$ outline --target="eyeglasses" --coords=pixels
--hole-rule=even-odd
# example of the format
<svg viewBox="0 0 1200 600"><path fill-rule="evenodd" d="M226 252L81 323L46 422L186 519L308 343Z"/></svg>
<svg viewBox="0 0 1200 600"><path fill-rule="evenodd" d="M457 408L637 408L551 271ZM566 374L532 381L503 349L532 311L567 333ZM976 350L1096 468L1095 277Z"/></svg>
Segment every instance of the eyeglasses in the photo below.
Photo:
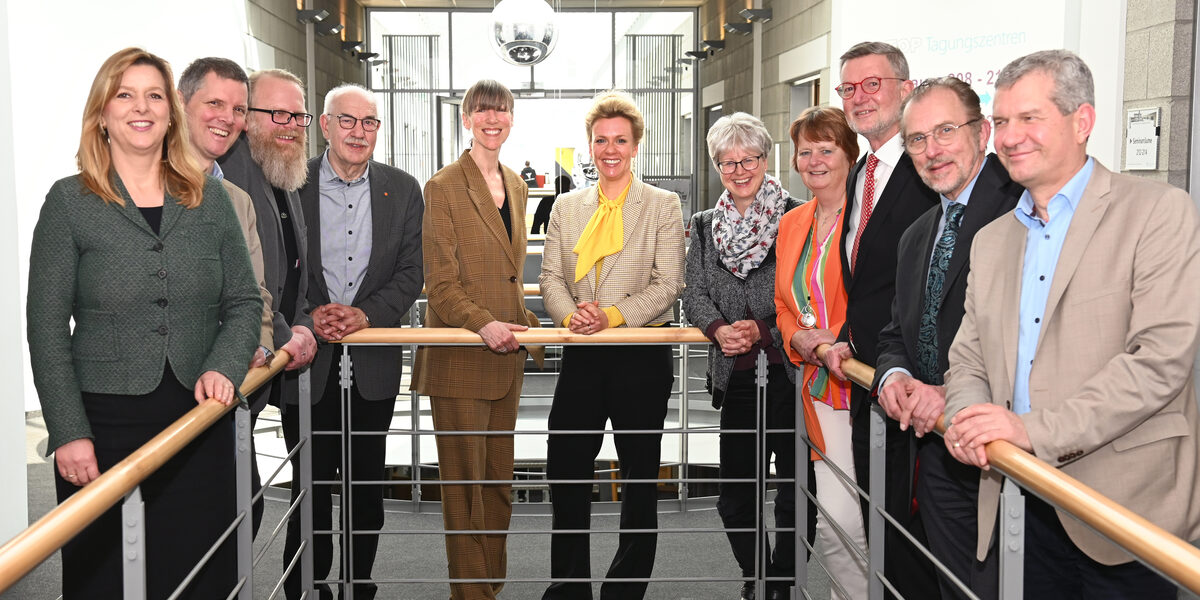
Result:
<svg viewBox="0 0 1200 600"><path fill-rule="evenodd" d="M294 118L297 125L301 127L308 127L313 119L313 115L308 113L296 113L284 110L272 110L250 107L249 111L266 113L270 114L273 122L277 124L284 125L288 124Z"/></svg>
<svg viewBox="0 0 1200 600"><path fill-rule="evenodd" d="M875 94L880 90L883 80L892 80L903 81L903 78L891 77L868 77L858 82L845 82L834 88L841 98L848 99L854 96L855 88L860 88L866 94Z"/></svg>
<svg viewBox="0 0 1200 600"><path fill-rule="evenodd" d="M361 122L364 131L371 132L378 130L381 124L379 119L369 117L360 119L346 114L340 114L336 115L329 115L336 118L341 128L348 130L354 129L357 124Z"/></svg>
<svg viewBox="0 0 1200 600"><path fill-rule="evenodd" d="M948 123L940 125L929 132L917 133L907 136L903 141L904 149L910 154L919 154L925 151L928 141L932 137L939 145L944 146L949 144L955 139L960 128L970 125L980 120L982 118L974 118L960 125L955 125Z"/></svg>
<svg viewBox="0 0 1200 600"><path fill-rule="evenodd" d="M723 174L730 174L734 173L739 165L746 171L755 171L759 166L759 161L763 158L763 154L746 158L740 161L724 161L715 163L719 170Z"/></svg>

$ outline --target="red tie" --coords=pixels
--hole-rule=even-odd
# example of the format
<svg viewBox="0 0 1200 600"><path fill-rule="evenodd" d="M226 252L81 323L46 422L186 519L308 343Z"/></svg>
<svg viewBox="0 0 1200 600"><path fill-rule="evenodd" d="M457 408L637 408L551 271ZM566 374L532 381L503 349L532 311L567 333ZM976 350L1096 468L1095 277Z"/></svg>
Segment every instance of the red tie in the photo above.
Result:
<svg viewBox="0 0 1200 600"><path fill-rule="evenodd" d="M860 217L851 256L851 273L855 268L859 249L865 228L872 214L875 191L875 171L879 161L875 154L868 154L866 172Z"/></svg>

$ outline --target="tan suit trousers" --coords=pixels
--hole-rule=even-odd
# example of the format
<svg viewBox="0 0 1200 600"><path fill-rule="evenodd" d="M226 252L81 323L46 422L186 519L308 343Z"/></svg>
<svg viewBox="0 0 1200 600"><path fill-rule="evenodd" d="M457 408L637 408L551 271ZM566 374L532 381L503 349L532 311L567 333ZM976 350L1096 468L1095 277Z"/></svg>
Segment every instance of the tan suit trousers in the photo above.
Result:
<svg viewBox="0 0 1200 600"><path fill-rule="evenodd" d="M511 484L491 485L469 484L442 486L442 505L449 573L451 579L500 579L506 576L506 535L457 535L450 532L458 530L508 530L512 511ZM511 435L436 436L441 480L446 481L469 480L512 480L514 463L514 441ZM524 374L518 371L507 394L496 400L431 397L433 421L436 431L513 431ZM451 600L494 600L503 586L502 582L489 583L451 583Z"/></svg>

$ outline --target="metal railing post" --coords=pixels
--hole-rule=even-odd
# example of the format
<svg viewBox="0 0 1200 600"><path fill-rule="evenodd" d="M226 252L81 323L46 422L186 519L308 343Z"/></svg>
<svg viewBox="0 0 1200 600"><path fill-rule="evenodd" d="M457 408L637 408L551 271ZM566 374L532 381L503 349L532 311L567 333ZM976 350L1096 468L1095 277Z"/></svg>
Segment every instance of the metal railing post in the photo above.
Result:
<svg viewBox="0 0 1200 600"><path fill-rule="evenodd" d="M124 499L121 510L123 527L121 528L122 544L124 600L144 600L146 596L146 568L144 503L142 497L140 486L134 488Z"/></svg>
<svg viewBox="0 0 1200 600"><path fill-rule="evenodd" d="M410 369L410 433L411 493L412 510L414 514L420 513L421 503L421 455L419 431L420 427L419 421L420 417L420 395L415 391L411 389L411 378L414 372ZM420 327L419 302L415 302L410 312L412 327ZM411 352L413 366L415 366L415 358L418 346L413 344Z"/></svg>
<svg viewBox="0 0 1200 600"><path fill-rule="evenodd" d="M755 575L756 597L767 598L766 575L766 565L770 557L763 554L767 534L765 526L767 472L769 465L766 452L767 408L767 358L764 350L760 350L756 359L755 380L756 407L755 458L756 513L755 526Z"/></svg>
<svg viewBox="0 0 1200 600"><path fill-rule="evenodd" d="M251 480L252 460L254 460L251 444L252 437L251 422L249 407L243 404L235 409L236 492L236 512L245 516L238 526L236 534L238 580L242 582L242 586L237 596L239 600L253 600L253 517L252 497L254 492Z"/></svg>
<svg viewBox="0 0 1200 600"><path fill-rule="evenodd" d="M999 566L999 592L1001 600L1023 600L1025 517L1025 499L1016 483L1012 479L1006 478L1003 485L1000 501L1000 514L998 538Z"/></svg>
<svg viewBox="0 0 1200 600"><path fill-rule="evenodd" d="M883 600L884 596L883 576L885 556L884 548L886 523L883 516L885 492L885 472L886 428L882 407L874 403L870 403L869 469L868 504L869 508L868 531L868 596L869 600Z"/></svg>
<svg viewBox="0 0 1200 600"><path fill-rule="evenodd" d="M344 600L353 600L354 593L352 584L353 576L353 546L352 541L353 531L352 486L353 474L351 469L353 432L352 421L351 390L353 379L352 363L349 353L350 345L342 345L339 374L341 409L341 434L340 438L341 450L341 495L340 512L342 532L341 539L341 559L342 567L339 579L345 584L340 595Z"/></svg>
<svg viewBox="0 0 1200 600"><path fill-rule="evenodd" d="M806 544L809 508L807 495L810 452L808 445L809 441L804 413L802 389L804 384L803 370L797 373L795 385L794 446L794 494L796 506L794 540L794 564L795 582L791 598L801 597L800 589L806 588L808 579L807 573L808 549Z"/></svg>
<svg viewBox="0 0 1200 600"><path fill-rule="evenodd" d="M300 505L301 537L303 545L300 566L301 589L307 592L310 598L315 598L313 555L313 511L312 496L313 492L312 457L313 434L312 429L312 409L311 376L310 369L305 369L300 374L298 383L299 437L302 441L299 457L299 484L304 494Z"/></svg>
<svg viewBox="0 0 1200 600"><path fill-rule="evenodd" d="M681 373L680 377L681 387L679 416L681 431L686 432L689 426L689 357L690 347L686 344L680 344L681 354ZM684 481L680 482L678 495L680 503L680 512L686 512L688 503L689 491L686 479L688 473L690 436L686 433L680 433L680 478Z"/></svg>

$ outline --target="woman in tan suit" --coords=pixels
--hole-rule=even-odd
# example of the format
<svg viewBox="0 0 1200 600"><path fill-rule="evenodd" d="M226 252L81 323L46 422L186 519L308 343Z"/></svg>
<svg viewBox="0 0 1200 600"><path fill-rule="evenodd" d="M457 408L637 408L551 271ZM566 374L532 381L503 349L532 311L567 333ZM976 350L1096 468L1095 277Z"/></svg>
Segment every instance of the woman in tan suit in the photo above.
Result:
<svg viewBox="0 0 1200 600"><path fill-rule="evenodd" d="M599 173L599 184L561 196L552 209L546 241L540 283L545 305L554 322L579 334L592 334L610 327L661 326L672 319L671 309L683 287L684 251L680 202L676 194L647 185L633 176L632 166L644 128L643 116L628 95L610 91L597 97L585 120L591 155ZM663 346L574 346L566 348L549 418L549 430L602 430L610 418L614 430L662 430L674 378L671 347ZM603 434L550 434L548 444L547 474L550 480L591 479ZM622 479L657 479L661 434L614 435ZM656 533L623 534L606 578L647 578L652 572L656 546ZM554 529L589 529L591 492L590 484L551 484ZM551 573L554 578L590 578L588 534L554 534L551 545ZM655 484L622 485L621 529L651 529L657 527ZM644 596L647 584L608 582L601 586L602 599L638 600ZM592 598L590 583L552 582L542 599Z"/></svg>
<svg viewBox="0 0 1200 600"><path fill-rule="evenodd" d="M526 250L524 223L527 189L521 177L499 163L499 150L512 129L514 98L510 91L498 82L483 79L468 90L463 101L463 124L473 136L471 148L452 164L439 171L426 183L423 228L424 269L428 300L425 326L465 328L478 333L487 347L421 347L417 353L412 385L420 394L430 395L435 429L442 431L513 431L527 353L512 334L537 324L536 317L525 309L522 276ZM471 485L443 485L442 496L449 574L454 579L492 579L506 577L506 535L455 534L450 532L466 530L507 530L511 514L510 485ZM440 473L443 480L511 480L513 469L513 439L511 435L437 436ZM452 600L494 599L502 583L451 583Z"/></svg>

